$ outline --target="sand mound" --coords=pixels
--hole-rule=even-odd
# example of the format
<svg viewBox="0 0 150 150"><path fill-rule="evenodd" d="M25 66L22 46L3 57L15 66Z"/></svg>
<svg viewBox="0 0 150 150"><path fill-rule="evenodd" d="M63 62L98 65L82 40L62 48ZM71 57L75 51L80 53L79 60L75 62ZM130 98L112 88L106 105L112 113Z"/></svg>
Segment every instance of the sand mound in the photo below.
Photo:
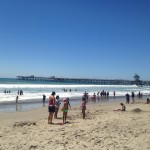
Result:
<svg viewBox="0 0 150 150"><path fill-rule="evenodd" d="M143 111L141 109L137 108L136 108L131 111L136 112L138 112L136 113Z"/></svg>
<svg viewBox="0 0 150 150"><path fill-rule="evenodd" d="M20 122L15 122L13 125L13 127L21 127L27 125L25 126L36 125L36 122L32 121L22 121Z"/></svg>

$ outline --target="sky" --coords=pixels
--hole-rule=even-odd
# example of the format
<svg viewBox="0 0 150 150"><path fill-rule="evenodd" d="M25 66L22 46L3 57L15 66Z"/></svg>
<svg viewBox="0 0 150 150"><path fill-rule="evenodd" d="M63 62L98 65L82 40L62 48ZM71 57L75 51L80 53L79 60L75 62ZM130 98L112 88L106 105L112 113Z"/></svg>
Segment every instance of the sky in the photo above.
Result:
<svg viewBox="0 0 150 150"><path fill-rule="evenodd" d="M43 76L47 77L51 76L62 77L70 77L114 79L133 79L134 74L136 73L144 80L150 80L150 72L148 68L150 61L150 0L0 0L0 77L15 77L18 75L28 75Z"/></svg>

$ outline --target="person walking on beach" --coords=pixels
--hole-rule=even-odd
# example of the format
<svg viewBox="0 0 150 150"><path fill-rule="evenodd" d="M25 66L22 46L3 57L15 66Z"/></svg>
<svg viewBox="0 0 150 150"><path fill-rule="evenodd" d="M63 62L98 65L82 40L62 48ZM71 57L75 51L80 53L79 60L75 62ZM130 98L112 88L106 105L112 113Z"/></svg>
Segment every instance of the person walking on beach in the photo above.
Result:
<svg viewBox="0 0 150 150"><path fill-rule="evenodd" d="M141 94L139 90L138 97L141 98Z"/></svg>
<svg viewBox="0 0 150 150"><path fill-rule="evenodd" d="M48 109L49 113L48 120L48 124L54 124L52 122L54 111L55 113L55 92L52 92L52 93L49 98L49 104Z"/></svg>
<svg viewBox="0 0 150 150"><path fill-rule="evenodd" d="M61 103L60 102L58 94L56 97L55 106L55 112L54 116L57 120L57 116L59 108Z"/></svg>
<svg viewBox="0 0 150 150"><path fill-rule="evenodd" d="M130 100L130 96L127 92L126 97L126 104L129 104Z"/></svg>
<svg viewBox="0 0 150 150"><path fill-rule="evenodd" d="M106 96L107 94L107 99L109 96L109 92L107 92Z"/></svg>
<svg viewBox="0 0 150 150"><path fill-rule="evenodd" d="M69 106L71 108L69 101L69 98L66 98L63 100L64 104L62 109L63 113L63 124L67 123L66 122L68 112Z"/></svg>
<svg viewBox="0 0 150 150"><path fill-rule="evenodd" d="M146 104L150 104L150 99L148 97L147 100Z"/></svg>
<svg viewBox="0 0 150 150"><path fill-rule="evenodd" d="M85 119L85 115L86 105L86 98L84 97L82 97L82 103L81 108L83 116L83 119Z"/></svg>
<svg viewBox="0 0 150 150"><path fill-rule="evenodd" d="M132 99L132 104L135 103L134 96L135 98L135 95L133 91L131 95Z"/></svg>

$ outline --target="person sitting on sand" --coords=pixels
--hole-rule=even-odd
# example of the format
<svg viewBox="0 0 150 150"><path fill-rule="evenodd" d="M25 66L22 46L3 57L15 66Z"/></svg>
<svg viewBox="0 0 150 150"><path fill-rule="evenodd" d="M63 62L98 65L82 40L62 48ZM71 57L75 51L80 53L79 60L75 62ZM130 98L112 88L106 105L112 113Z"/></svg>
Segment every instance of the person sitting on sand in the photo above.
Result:
<svg viewBox="0 0 150 150"><path fill-rule="evenodd" d="M126 109L125 105L122 103L119 104L122 106L122 109L113 110L116 111L126 111Z"/></svg>
<svg viewBox="0 0 150 150"><path fill-rule="evenodd" d="M71 108L69 101L69 98L66 98L63 100L64 104L62 109L63 113L63 124L67 123L66 122L68 112L69 106Z"/></svg>
<svg viewBox="0 0 150 150"><path fill-rule="evenodd" d="M54 124L52 122L54 111L55 113L55 92L52 92L51 96L49 98L49 104L48 108L49 112L48 120L48 124Z"/></svg>
<svg viewBox="0 0 150 150"><path fill-rule="evenodd" d="M57 120L57 116L59 108L61 103L60 102L58 94L56 97L55 106L55 115L54 115Z"/></svg>
<svg viewBox="0 0 150 150"><path fill-rule="evenodd" d="M85 115L86 105L86 98L84 97L82 97L82 103L81 108L83 116L83 119L85 119Z"/></svg>

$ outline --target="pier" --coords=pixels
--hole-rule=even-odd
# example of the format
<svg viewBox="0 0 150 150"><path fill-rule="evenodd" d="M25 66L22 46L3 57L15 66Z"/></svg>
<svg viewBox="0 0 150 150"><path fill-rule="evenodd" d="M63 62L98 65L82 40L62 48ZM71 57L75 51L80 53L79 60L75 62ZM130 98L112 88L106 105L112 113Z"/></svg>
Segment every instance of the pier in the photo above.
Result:
<svg viewBox="0 0 150 150"><path fill-rule="evenodd" d="M31 76L17 76L17 79L20 80L33 81L37 81L52 82L70 83L85 84L89 84L104 85L135 85L135 82L131 80L127 80L115 79L109 80L111 79L98 79L82 78L69 78L57 77L53 76L49 77L37 77L33 75Z"/></svg>

